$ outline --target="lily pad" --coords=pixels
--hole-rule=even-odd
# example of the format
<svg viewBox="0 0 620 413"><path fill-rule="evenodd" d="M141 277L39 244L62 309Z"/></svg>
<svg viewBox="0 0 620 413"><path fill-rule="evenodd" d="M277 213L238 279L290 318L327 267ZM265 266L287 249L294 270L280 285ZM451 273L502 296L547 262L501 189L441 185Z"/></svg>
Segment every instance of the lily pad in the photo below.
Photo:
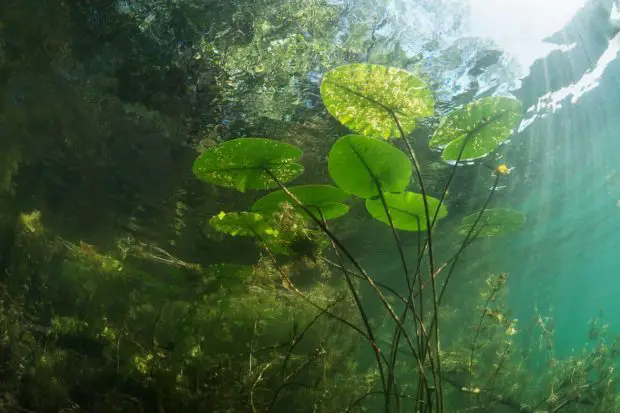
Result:
<svg viewBox="0 0 620 413"><path fill-rule="evenodd" d="M410 192L404 192L402 193L385 193L384 196L393 225L397 229L408 231L422 231L427 229L424 201L422 194ZM366 199L366 207L369 213L376 219L384 223L389 225L389 221L383 204L380 198ZM439 200L433 197L426 196L430 219L432 220L439 205ZM437 219L444 218L448 213L444 203L442 204L437 215Z"/></svg>
<svg viewBox="0 0 620 413"><path fill-rule="evenodd" d="M526 217L522 212L510 209L496 208L485 210L473 231L480 236L484 236L488 237L507 233L518 229L522 227L526 221ZM479 211L463 218L459 233L463 235L468 234L479 214Z"/></svg>
<svg viewBox="0 0 620 413"><path fill-rule="evenodd" d="M432 115L434 111L434 100L431 92L422 79L404 70L378 65L357 63L340 66L326 73L321 84L321 96L329 113L354 132L373 137L387 139L391 137L400 137L400 133L392 115L397 117L405 134L408 134L416 128L416 119Z"/></svg>
<svg viewBox="0 0 620 413"><path fill-rule="evenodd" d="M388 143L368 137L357 135L344 135L332 147L328 156L328 171L335 183L346 192L363 198L367 198L379 195L379 187L384 192L402 192L410 182L412 171L412 165L406 154Z"/></svg>
<svg viewBox="0 0 620 413"><path fill-rule="evenodd" d="M469 160L483 157L494 150L503 142L509 138L522 119L522 106L519 100L512 98L495 96L477 100L459 109L455 110L442 119L438 128L429 142L429 146L433 148L443 148L442 158L447 161L454 161L458 159L462 149L461 160Z"/></svg>
<svg viewBox="0 0 620 413"><path fill-rule="evenodd" d="M337 218L347 213L349 209L347 205L342 203L349 197L342 189L333 186L323 185L306 185L288 188L288 189L296 198L318 218L322 217L326 220ZM251 209L253 211L263 213L270 213L278 210L282 202L287 202L294 206L298 212L307 217L309 216L282 190L278 190L269 194L255 202Z"/></svg>
<svg viewBox="0 0 620 413"><path fill-rule="evenodd" d="M234 236L276 235L277 231L261 214L248 212L233 212L229 213L221 212L219 214L212 217L209 222L216 230Z"/></svg>
<svg viewBox="0 0 620 413"><path fill-rule="evenodd" d="M193 165L193 172L196 177L206 182L219 186L236 189L243 193L247 189L270 189L278 186L271 174L279 181L283 183L288 182L297 177L303 172L303 166L297 162L302 155L302 151L297 147L284 143L268 139L258 138L239 138L219 144L206 150L195 161Z"/></svg>

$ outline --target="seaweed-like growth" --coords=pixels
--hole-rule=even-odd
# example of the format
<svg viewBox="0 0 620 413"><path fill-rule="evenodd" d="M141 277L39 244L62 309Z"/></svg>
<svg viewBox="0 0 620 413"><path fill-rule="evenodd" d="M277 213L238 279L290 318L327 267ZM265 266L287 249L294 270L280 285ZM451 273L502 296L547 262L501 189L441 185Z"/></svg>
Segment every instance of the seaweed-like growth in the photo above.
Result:
<svg viewBox="0 0 620 413"><path fill-rule="evenodd" d="M119 240L117 250L104 251L84 242L74 243L55 236L43 226L40 213L23 214L17 225L17 239L11 261L18 264L20 254L27 254L30 266L15 265L10 268L11 280L32 280L27 271L39 272L38 285L0 284L0 321L8 327L0 341L2 374L17 375L22 379L3 385L4 396L0 405L7 410L57 411L79 406L76 411L120 410L129 412L190 410L196 412L229 411L282 411L293 403L303 403L309 413L316 404L324 411L344 411L350 401L339 395L376 387L377 378L372 369L352 362L359 349L356 336L340 319L356 324L359 320L343 282L316 283L304 289L303 297L280 283L281 272L296 273L297 269L276 265L267 256L253 266L218 264L204 267L183 261L164 249L125 237ZM31 289L47 300L36 307L26 307ZM298 217L282 218L282 228L294 224Z"/></svg>
<svg viewBox="0 0 620 413"><path fill-rule="evenodd" d="M578 355L562 360L553 356L553 321L551 317L541 315L537 310L532 325L517 329L517 320L510 318L504 302L506 279L504 274L489 277L469 321L463 319L453 320L451 324L464 326L454 334L454 341L444 351L445 381L451 385L450 400L455 409L489 411L523 412L530 413L570 411L590 411L611 412L618 408L614 386L615 365L617 361L616 343L609 340L605 327L599 320L594 323L598 324L594 346Z"/></svg>

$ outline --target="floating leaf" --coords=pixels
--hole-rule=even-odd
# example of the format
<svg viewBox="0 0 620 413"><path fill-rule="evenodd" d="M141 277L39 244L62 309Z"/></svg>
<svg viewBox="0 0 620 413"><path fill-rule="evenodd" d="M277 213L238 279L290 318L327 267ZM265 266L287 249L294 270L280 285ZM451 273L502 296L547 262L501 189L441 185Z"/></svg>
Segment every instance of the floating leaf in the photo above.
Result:
<svg viewBox="0 0 620 413"><path fill-rule="evenodd" d="M349 197L342 189L333 186L323 185L306 185L288 188L293 195L319 219L322 217L326 220L333 219L346 214L349 210L348 206L342 203ZM294 206L298 212L307 217L307 215L282 189L269 194L255 202L251 209L252 211L264 213L270 213L278 210L282 202L287 202Z"/></svg>
<svg viewBox="0 0 620 413"><path fill-rule="evenodd" d="M443 148L442 158L447 161L458 160L463 144L465 144L460 160L481 158L497 148L502 142L508 139L521 120L522 116L522 105L517 99L497 96L480 99L452 112L442 119L438 128L429 142L429 147Z"/></svg>
<svg viewBox="0 0 620 413"><path fill-rule="evenodd" d="M427 229L425 212L424 199L421 194L410 192L405 192L401 193L385 193L384 196L393 225L397 229L408 231L422 231ZM376 219L389 225L389 221L383 204L380 198L366 199L366 207L369 213ZM428 196L426 197L429 210L429 217L432 220L439 205L439 199ZM436 219L441 219L447 215L447 210L444 203L442 204Z"/></svg>
<svg viewBox="0 0 620 413"><path fill-rule="evenodd" d="M195 161L193 165L193 172L196 177L206 182L228 188L234 188L242 192L248 189L265 189L274 188L278 186L271 175L284 184L300 175L303 171L303 166L297 163L303 152L297 147L284 143L268 139L258 138L239 138L219 144L206 150Z"/></svg>
<svg viewBox="0 0 620 413"><path fill-rule="evenodd" d="M386 139L401 136L392 115L397 117L405 134L408 134L416 128L416 119L432 115L434 103L432 93L421 79L404 70L378 65L356 63L340 66L326 73L321 84L321 96L329 113L350 129L363 135Z"/></svg>
<svg viewBox="0 0 620 413"><path fill-rule="evenodd" d="M234 236L253 236L266 234L267 235L274 235L278 232L267 221L263 215L257 213L245 212L235 212L229 213L221 212L217 215L212 217L209 222L216 230Z"/></svg>
<svg viewBox="0 0 620 413"><path fill-rule="evenodd" d="M499 208L485 210L477 224L474 230L474 234L481 236L493 236L510 232L516 230L524 225L526 218L524 214L515 210ZM477 218L480 212L477 212L463 218L459 233L463 235L468 234Z"/></svg>
<svg viewBox="0 0 620 413"><path fill-rule="evenodd" d="M346 192L364 198L368 198L379 194L379 186L383 192L402 192L410 182L412 170L411 162L405 153L385 142L371 138L358 135L344 135L332 147L328 156L328 166L329 174L336 184Z"/></svg>

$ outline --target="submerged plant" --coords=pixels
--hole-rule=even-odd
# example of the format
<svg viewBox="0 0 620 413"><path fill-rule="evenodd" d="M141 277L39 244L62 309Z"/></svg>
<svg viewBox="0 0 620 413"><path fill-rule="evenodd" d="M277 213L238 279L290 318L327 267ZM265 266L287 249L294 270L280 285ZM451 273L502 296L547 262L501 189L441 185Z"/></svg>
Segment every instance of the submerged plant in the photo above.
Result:
<svg viewBox="0 0 620 413"><path fill-rule="evenodd" d="M280 188L256 201L249 212L222 213L211 220L216 229L235 235L253 235L264 248L273 265L281 274L283 285L317 308L322 308L296 286L278 263L274 246L269 240L284 235L276 229L273 214L286 204L326 236L340 262L336 266L342 272L360 316L361 326L339 319L358 333L373 351L386 412L402 410L406 401L419 413L446 413L440 344L440 304L447 285L462 252L477 236L491 236L523 226L524 215L507 209L489 209L488 205L501 177L507 174L507 166L497 166L492 191L478 212L464 219L460 232L465 238L454 256L440 266L436 261L433 240L438 221L449 214L444 201L458 164L464 160L483 158L509 137L521 119L521 105L515 98L493 97L477 100L444 116L429 143L430 147L442 149L442 159L454 164L444 191L437 198L430 195L425 185L419 160L408 139L420 119L434 114L432 93L421 79L403 70L370 64L351 64L338 67L324 75L320 93L328 112L356 134L343 136L334 143L327 157L329 175L337 186L318 185L286 186L304 170L299 163L301 150L274 140L259 138L241 138L220 144L206 150L194 163L194 174L209 183L238 190ZM369 215L390 227L400 258L407 291L402 294L379 284L368 274L329 226L328 221L345 216L348 211L346 201L349 195L363 199ZM359 282L368 284L392 321L394 329L389 345L383 349L360 298ZM403 383L397 374L401 340L414 359L415 394L408 398L400 393ZM419 243L413 267L407 259L411 254L403 244L398 231L419 232ZM448 272L438 286L437 279L443 271ZM503 327L516 332L516 328L511 324ZM393 304L395 296L401 301L398 307ZM496 379L488 377L490 387ZM327 308L321 309L329 317Z"/></svg>

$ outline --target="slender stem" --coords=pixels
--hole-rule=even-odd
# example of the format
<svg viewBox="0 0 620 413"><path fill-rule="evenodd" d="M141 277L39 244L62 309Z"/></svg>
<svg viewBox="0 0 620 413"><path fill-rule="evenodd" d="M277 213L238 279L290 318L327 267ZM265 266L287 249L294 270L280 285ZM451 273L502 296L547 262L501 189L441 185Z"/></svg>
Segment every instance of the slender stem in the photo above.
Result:
<svg viewBox="0 0 620 413"><path fill-rule="evenodd" d="M332 241L337 248L341 251L360 273L370 285L380 301L401 330L406 341L413 353L416 354L413 344L409 335L404 326L383 294L379 289L373 280L338 239L320 219L315 216L313 212L308 209L294 194L289 191L269 169L265 168L263 170L271 177L281 190L303 210L321 229ZM379 355L380 351L378 347L368 320L364 318L364 322L376 356L381 373L382 368ZM417 360L419 365L421 366L421 360ZM354 290L351 293L356 294Z"/></svg>
<svg viewBox="0 0 620 413"><path fill-rule="evenodd" d="M462 144L451 172L448 181L443 190L436 210L435 211L431 224L431 228L433 228L438 218L438 214L447 194L452 181L456 173L456 170L462 158L467 142L475 130L468 134ZM420 241L418 238L418 266L414 278L417 277L420 271L421 262L421 256L429 245L428 242L431 238L429 237L425 242L421 253L420 250ZM444 263L438 272L431 272L430 277L431 282L433 282L435 277L443 268L448 263ZM405 141L410 149L411 154L413 151L409 143L405 138L401 127L399 129L402 137ZM422 290L423 286L420 280L420 302L423 303L422 296ZM445 283L444 287L437 303L439 305L441 300L441 296L445 290ZM433 318L439 316L436 310ZM463 248L468 245L465 241L462 246ZM433 319L433 323L437 323L437 320Z"/></svg>
<svg viewBox="0 0 620 413"><path fill-rule="evenodd" d="M328 264L337 268L344 272L357 278L363 279L363 276L347 269L342 265L334 262L328 259L323 257L322 260ZM400 300L403 304L407 303L406 299L399 293L391 287L385 284L375 281L376 285L381 288L388 291Z"/></svg>
<svg viewBox="0 0 620 413"><path fill-rule="evenodd" d="M296 333L297 329L297 323L294 324L293 329L293 336L290 342L288 351L284 359L281 371L281 381L283 383L288 363L296 346L302 341L306 333L319 319L322 315L327 313L322 311L317 314L306 326L299 334ZM329 304L325 310L328 311L340 302L340 299L336 299L335 301Z"/></svg>
<svg viewBox="0 0 620 413"><path fill-rule="evenodd" d="M369 165L365 162L364 157L359 154L356 149L352 147L353 152L357 155L362 164L366 169L370 177L373 177L373 182L379 196L396 244L404 271L407 284L408 290L412 290L413 286L409 276L409 272L405 256L404 250L397 231L394 225L392 217L383 191L380 182L374 178L374 174ZM387 394L391 394L391 386L395 367L398 344L400 336L400 331L397 326L395 333L396 336L393 342L390 359L390 363L388 367ZM418 352L420 352L420 340L419 336L415 336L418 340ZM401 319L401 322L404 323L405 319ZM389 406L386 406L386 410L389 410Z"/></svg>
<svg viewBox="0 0 620 413"><path fill-rule="evenodd" d="M403 334L408 337L408 335L401 322L391 306L383 294L378 288L374 281L346 248L338 238L326 227L324 223L320 220L289 191L269 170L264 169L267 174L269 174L276 183L296 204L298 206L308 214L311 218L342 252L370 285L390 315L397 323L403 331Z"/></svg>
<svg viewBox="0 0 620 413"><path fill-rule="evenodd" d="M479 212L475 220L470 229L466 235L466 237L461 246L455 255L455 256L439 296L439 301L440 303L444 294L448 283L452 275L460 256L466 247L471 244L470 240L474 238L472 235L476 226L482 217L488 206L497 187L500 178L500 174L497 174L493 185L489 195L486 200L482 208Z"/></svg>
<svg viewBox="0 0 620 413"><path fill-rule="evenodd" d="M431 276L431 281L433 304L433 322L434 328L429 329L431 338L434 339L434 345L437 364L431 367L437 388L437 395L436 400L439 413L444 412L443 395L443 387L441 381L441 374L440 347L438 329L438 312L437 293L436 286L433 275L435 274L434 263L432 239L432 225L426 190L422 176L420 166L414 151L410 143L407 139L401 124L394 112L390 110L389 112L396 125L409 153L418 181L424 205L424 210L427 236L429 272Z"/></svg>
<svg viewBox="0 0 620 413"><path fill-rule="evenodd" d="M364 321L366 325L368 333L364 333L361 329L348 321L324 309L309 299L294 285L286 274L278 264L273 254L267 245L256 231L252 230L263 245L263 247L269 256L272 262L290 289L291 289L304 300L322 312L350 327L362 335L366 340L370 342L375 354L384 390L386 389L384 373L383 372L382 360L387 363L387 361L381 353L373 334L372 330L369 325L369 322L362 308L360 309ZM358 297L353 288L352 283L348 286L353 289L353 293L354 297ZM359 298L355 300L357 304L361 305ZM349 283L350 281L348 275L346 278ZM386 392L386 398L389 397Z"/></svg>
<svg viewBox="0 0 620 413"><path fill-rule="evenodd" d="M375 185L380 196L381 201L394 237L400 257L408 287L408 291L412 289L412 284L411 282L403 248L397 231L395 227L383 192L379 182L375 180ZM397 327L395 332L396 336L392 341L392 346L391 351L390 362L388 366L387 393L388 395L392 393L391 385L394 379L394 373L396 366L396 362L398 351L398 343L400 338L401 332ZM416 337L418 342L418 355L421 351L420 338L418 334ZM405 321L404 317L400 319L403 324ZM389 406L386 406L386 411L389 410ZM413 308L414 314L417 314ZM421 362L419 366L423 366ZM398 402L398 395L397 397L397 404Z"/></svg>
<svg viewBox="0 0 620 413"><path fill-rule="evenodd" d="M288 287L298 295L305 301L320 311L341 322L350 327L362 335L366 340L371 341L371 337L362 331L361 329L345 319L334 314L323 308L305 296L306 295L295 286L277 262L274 255L266 244L256 232L255 233L262 244L264 248L277 270Z"/></svg>
<svg viewBox="0 0 620 413"><path fill-rule="evenodd" d="M479 232L472 236L473 233L484 212L487 208L490 202L499 181L500 176L501 175L497 174L491 191L483 206L467 234L465 239L461 245L461 246L453 258L453 261L450 269L442 286L442 288L438 298L438 305L440 305L441 301L446 290L447 285L451 277L462 252L471 242L471 239L476 236ZM433 327L433 325L437 320L436 316L431 323L431 331ZM435 278L432 275L431 278Z"/></svg>
<svg viewBox="0 0 620 413"><path fill-rule="evenodd" d="M507 339L503 350L500 354L500 358L492 376L488 378L487 382L485 383L484 388L490 393L494 392L493 386L506 360L509 353L510 348L512 344L512 339Z"/></svg>
<svg viewBox="0 0 620 413"><path fill-rule="evenodd" d="M469 385L470 389L473 385L472 383L473 379L473 364L474 356L479 338L481 333L483 323L488 312L489 303L495 299L497 294L501 287L501 284L497 283L499 284L493 286L493 288L485 301L482 313L477 327L476 328L474 339L472 343L470 358L469 363L469 377L470 375Z"/></svg>
<svg viewBox="0 0 620 413"><path fill-rule="evenodd" d="M456 170L461 160L467 143L471 134L471 132L464 140L463 144L461 147L454 165L452 169L448 180L445 186L441 196L439 200L439 203L436 210L432 222L433 227L438 217L439 212L442 205L447 195L448 191L453 179L456 174Z"/></svg>
<svg viewBox="0 0 620 413"><path fill-rule="evenodd" d="M372 344L378 364L381 378L384 390L386 413L390 411L390 390L393 377L388 374L387 381L384 374L383 367L379 359L380 350L376 342L370 344ZM352 281L347 271L345 271L344 261L339 252L333 240L331 241L337 257L340 261L340 266L342 269L348 286L354 298L359 311L366 324L367 318L363 306L356 291ZM323 216L321 216L321 220L326 229L328 228ZM367 328L370 333L372 331L368 322L367 324ZM389 365L389 363L385 362Z"/></svg>

